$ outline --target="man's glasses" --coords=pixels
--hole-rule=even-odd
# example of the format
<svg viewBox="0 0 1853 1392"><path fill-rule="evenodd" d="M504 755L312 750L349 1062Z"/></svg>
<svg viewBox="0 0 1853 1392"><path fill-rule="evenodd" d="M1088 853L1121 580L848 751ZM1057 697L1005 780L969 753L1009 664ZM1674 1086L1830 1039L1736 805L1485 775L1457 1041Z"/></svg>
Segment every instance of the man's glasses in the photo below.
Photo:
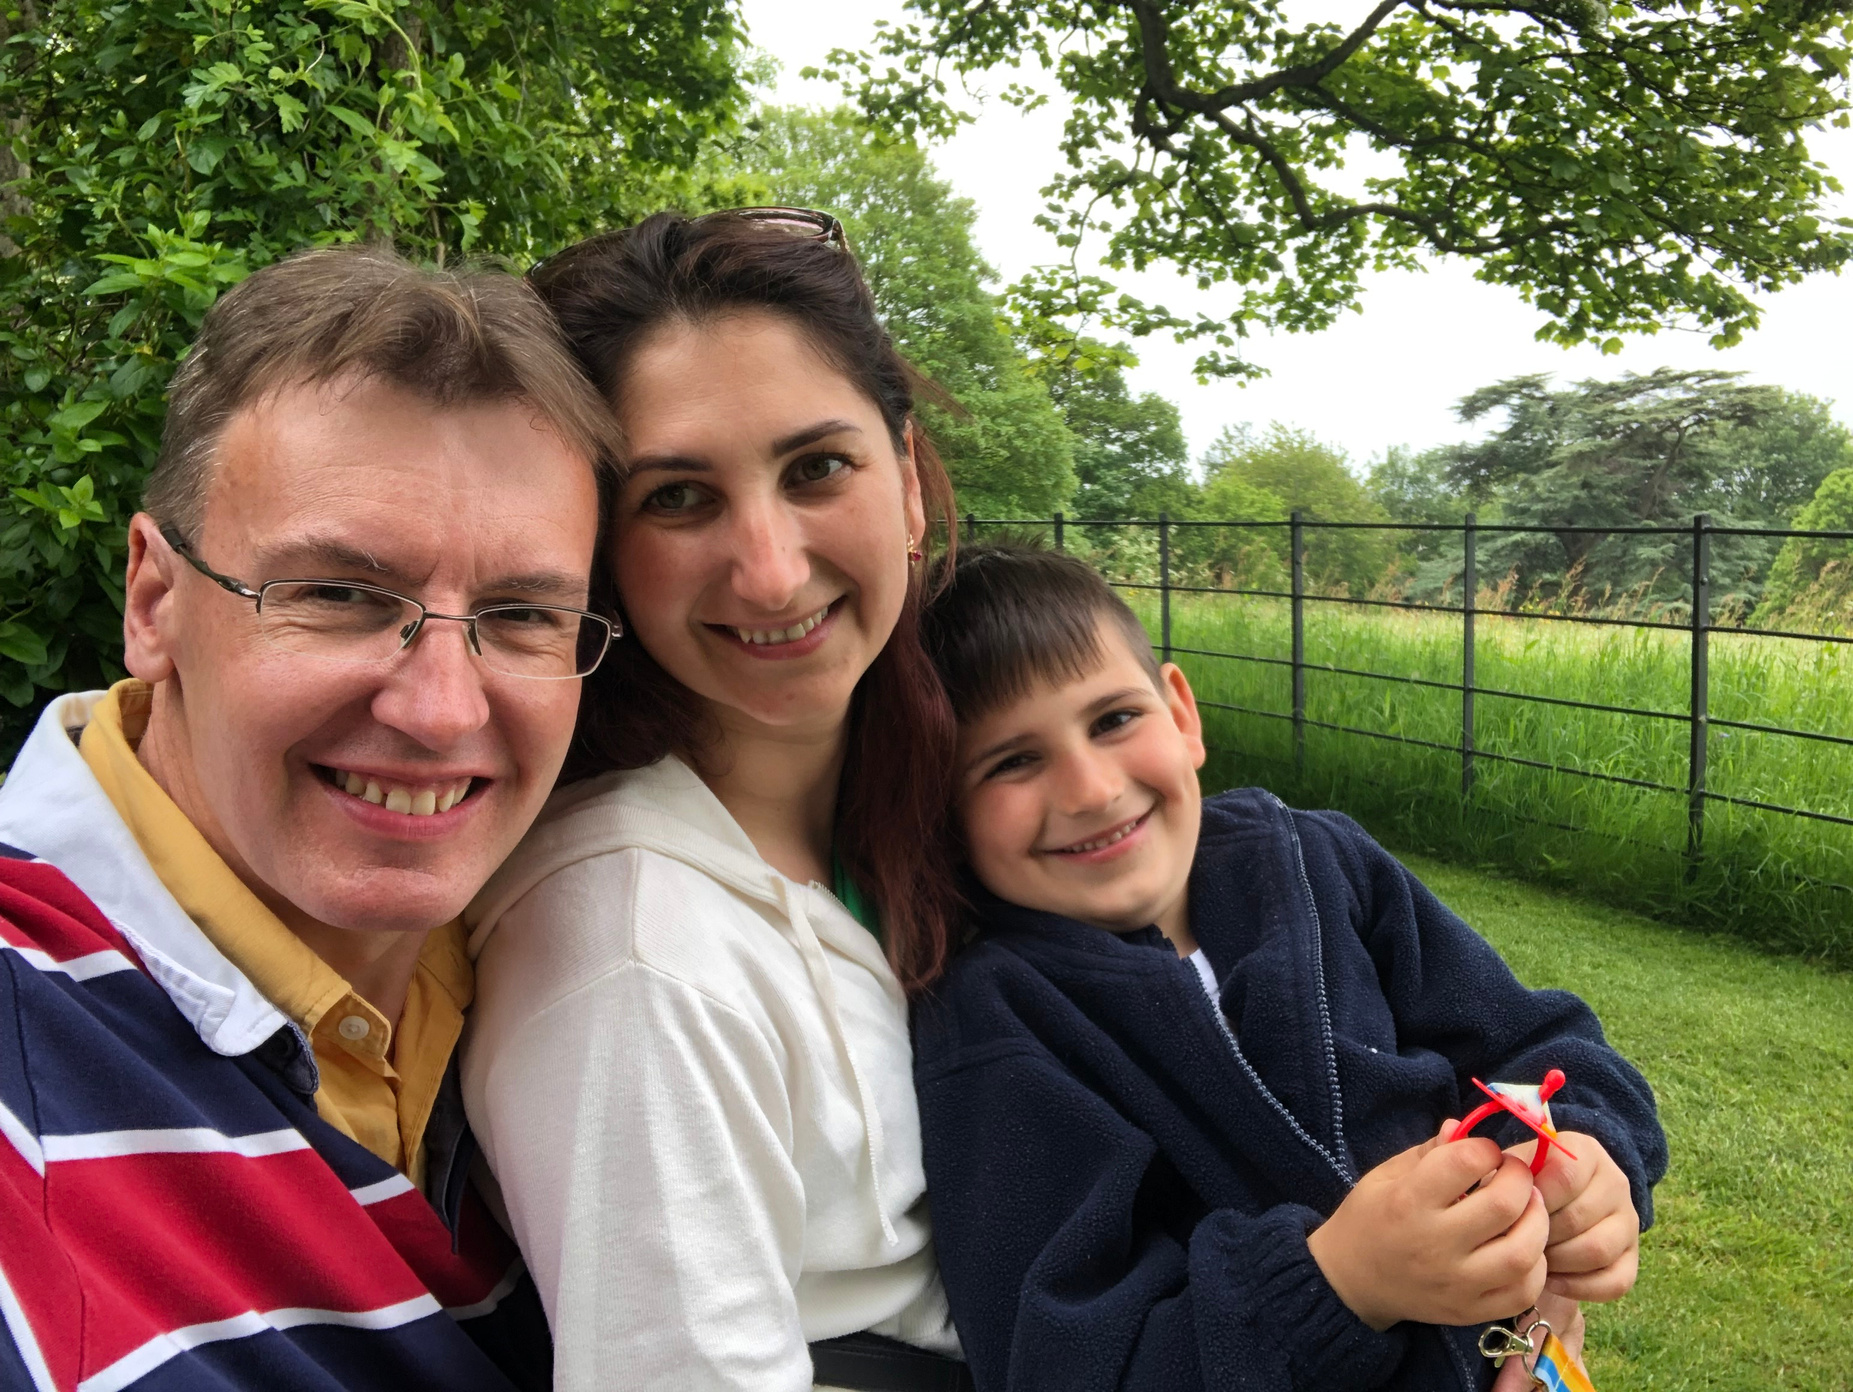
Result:
<svg viewBox="0 0 1853 1392"><path fill-rule="evenodd" d="M461 617L433 612L414 599L374 585L342 579L288 578L268 581L255 588L211 569L193 553L176 526L162 525L161 536L175 553L224 590L254 602L261 635L270 646L311 658L353 664L378 664L409 648L430 619L462 623L468 645L490 671L513 677L554 680L584 677L596 669L621 627L615 620L575 608L537 604L495 604Z"/></svg>

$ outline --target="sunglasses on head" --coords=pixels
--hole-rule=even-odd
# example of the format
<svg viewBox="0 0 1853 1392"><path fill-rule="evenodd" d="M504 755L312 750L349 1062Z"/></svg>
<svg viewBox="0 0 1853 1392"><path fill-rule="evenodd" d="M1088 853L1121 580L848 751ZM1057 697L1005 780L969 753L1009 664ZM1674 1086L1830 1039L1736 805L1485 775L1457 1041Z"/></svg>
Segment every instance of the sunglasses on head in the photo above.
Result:
<svg viewBox="0 0 1853 1392"><path fill-rule="evenodd" d="M732 220L778 228L797 236L813 238L827 242L845 253L851 252L847 236L841 220L826 212L790 206L752 206L714 211L689 218L690 226L720 220ZM576 245L544 258L529 271L530 276L565 258L575 257L585 248L609 245L623 241L633 229L625 228L599 233Z"/></svg>
<svg viewBox="0 0 1853 1392"><path fill-rule="evenodd" d="M756 206L714 211L694 217L690 223L695 224L718 220L737 220L776 227L829 242L845 252L850 250L845 229L838 218L826 212L789 206Z"/></svg>

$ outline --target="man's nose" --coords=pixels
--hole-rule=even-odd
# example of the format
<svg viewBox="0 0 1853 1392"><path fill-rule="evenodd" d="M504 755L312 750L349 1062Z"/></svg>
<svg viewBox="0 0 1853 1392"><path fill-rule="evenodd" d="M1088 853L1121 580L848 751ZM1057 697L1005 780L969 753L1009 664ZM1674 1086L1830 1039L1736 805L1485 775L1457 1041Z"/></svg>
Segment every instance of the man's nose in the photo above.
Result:
<svg viewBox="0 0 1853 1392"><path fill-rule="evenodd" d="M479 657L470 651L465 624L428 619L410 644L393 659L390 673L371 706L375 718L432 749L443 749L486 725L489 717L489 703L485 689L486 671Z"/></svg>
<svg viewBox="0 0 1853 1392"><path fill-rule="evenodd" d="M754 607L771 613L786 609L812 575L801 523L781 499L756 500L738 510L732 538L733 562L731 582L734 594Z"/></svg>

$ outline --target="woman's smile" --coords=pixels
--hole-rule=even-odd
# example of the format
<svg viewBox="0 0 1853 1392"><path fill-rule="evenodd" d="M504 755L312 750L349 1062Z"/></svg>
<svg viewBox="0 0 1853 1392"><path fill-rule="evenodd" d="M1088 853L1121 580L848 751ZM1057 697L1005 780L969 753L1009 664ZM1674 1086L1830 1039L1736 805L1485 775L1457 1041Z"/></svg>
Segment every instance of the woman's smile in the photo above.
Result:
<svg viewBox="0 0 1853 1392"><path fill-rule="evenodd" d="M808 656L818 651L827 641L835 626L835 619L846 601L846 597L839 598L791 623L748 627L730 624L709 624L703 625L730 647L758 660L788 660Z"/></svg>

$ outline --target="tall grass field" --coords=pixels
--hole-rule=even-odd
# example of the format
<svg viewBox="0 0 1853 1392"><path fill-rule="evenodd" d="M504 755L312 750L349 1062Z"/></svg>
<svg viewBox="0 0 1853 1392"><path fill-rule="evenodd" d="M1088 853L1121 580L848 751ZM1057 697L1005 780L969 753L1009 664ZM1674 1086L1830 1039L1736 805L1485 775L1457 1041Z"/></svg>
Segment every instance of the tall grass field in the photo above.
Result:
<svg viewBox="0 0 1853 1392"><path fill-rule="evenodd" d="M1475 743L1481 751L1672 786L1676 793L1645 790L1481 758L1470 793L1462 791L1462 694L1407 683L1307 670L1303 753L1297 761L1290 721L1216 708L1231 705L1285 716L1291 712L1290 668L1203 653L1284 659L1291 655L1290 605L1277 599L1171 594L1172 649L1205 707L1208 788L1263 783L1291 802L1344 809L1393 844L1560 882L1612 903L1727 930L1765 945L1843 965L1853 964L1853 828L1708 801L1700 856L1687 855L1689 727L1684 720L1631 717L1519 701L1493 690L1685 714L1690 696L1690 639L1677 631L1595 627L1486 613L1477 615ZM1711 716L1853 737L1853 647L1713 631L1710 641ZM1461 617L1307 601L1304 622L1306 663L1460 683L1463 642ZM1717 794L1853 817L1853 746L1712 727L1707 786ZM1127 594L1156 641L1160 633L1158 595L1136 590ZM1447 746L1439 749L1317 728L1312 721Z"/></svg>

